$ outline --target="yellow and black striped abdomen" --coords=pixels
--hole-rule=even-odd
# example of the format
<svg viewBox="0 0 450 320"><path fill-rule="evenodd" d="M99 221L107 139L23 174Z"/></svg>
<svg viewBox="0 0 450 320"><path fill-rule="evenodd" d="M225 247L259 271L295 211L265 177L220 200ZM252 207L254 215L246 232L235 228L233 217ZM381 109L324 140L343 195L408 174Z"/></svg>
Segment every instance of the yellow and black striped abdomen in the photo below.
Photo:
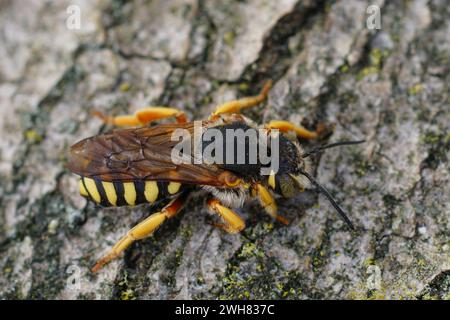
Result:
<svg viewBox="0 0 450 320"><path fill-rule="evenodd" d="M146 181L137 180L132 182L126 182L118 181L110 182L84 177L82 177L79 182L80 194L98 204L106 207L109 206L132 206L144 203L153 203L157 201L174 195L182 191L182 185L177 182L165 182L148 180Z"/></svg>

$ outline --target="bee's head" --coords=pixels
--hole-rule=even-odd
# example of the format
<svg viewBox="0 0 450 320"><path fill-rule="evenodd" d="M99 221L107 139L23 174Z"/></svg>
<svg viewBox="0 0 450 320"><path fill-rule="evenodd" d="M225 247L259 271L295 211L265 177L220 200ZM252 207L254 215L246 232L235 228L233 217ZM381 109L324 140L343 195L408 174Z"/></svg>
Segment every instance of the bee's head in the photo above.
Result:
<svg viewBox="0 0 450 320"><path fill-rule="evenodd" d="M300 172L310 172L309 160L302 156L302 150L297 141L292 141L283 135L280 135L279 140L279 164L277 172L272 172L268 177L268 183L274 192L286 198L292 197L296 191L303 191L305 187L309 184L308 180Z"/></svg>
<svg viewBox="0 0 450 320"><path fill-rule="evenodd" d="M292 197L296 191L302 191L311 184L314 186L317 191L327 197L330 202L350 228L354 229L353 225L345 213L336 202L329 192L313 178L310 172L310 168L308 158L311 155L336 146L355 144L361 143L365 141L353 141L339 142L318 147L308 152L303 152L297 141L292 141L281 134L279 141L279 170L275 173L273 172L268 178L268 184L275 192L285 197Z"/></svg>

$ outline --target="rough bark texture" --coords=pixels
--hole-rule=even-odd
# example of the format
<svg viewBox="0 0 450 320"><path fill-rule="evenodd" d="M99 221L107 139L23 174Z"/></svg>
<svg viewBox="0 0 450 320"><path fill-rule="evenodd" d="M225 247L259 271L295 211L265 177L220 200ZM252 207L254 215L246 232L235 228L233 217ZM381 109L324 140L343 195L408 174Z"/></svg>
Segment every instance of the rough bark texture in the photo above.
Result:
<svg viewBox="0 0 450 320"><path fill-rule="evenodd" d="M0 298L62 299L139 299L266 298L271 299L344 298L450 298L450 255L449 91L450 41L449 5L445 0L377 1L212 0L96 1L29 1L1 1L0 6L0 228ZM211 226L201 198L189 204L183 214L166 223L153 237L139 242L96 276L88 268L128 229L150 213L147 207L111 209L99 209L78 196L77 179L63 168L69 146L80 139L109 129L89 115L93 108L112 114L127 113L147 105L169 105L183 109L191 118L202 119L220 102L257 92L268 77L276 83L265 106L245 113L259 122L282 118L311 127L322 121L336 126L328 141L365 138L365 145L333 149L316 159L316 178L327 186L350 215L358 230L350 233L326 200L309 191L279 203L280 211L293 222L287 227L270 220L256 203L239 210L248 226L240 235L229 235ZM381 6L382 24L380 31L366 29L367 7L373 3ZM68 30L66 7L76 3L81 7L81 30Z"/></svg>

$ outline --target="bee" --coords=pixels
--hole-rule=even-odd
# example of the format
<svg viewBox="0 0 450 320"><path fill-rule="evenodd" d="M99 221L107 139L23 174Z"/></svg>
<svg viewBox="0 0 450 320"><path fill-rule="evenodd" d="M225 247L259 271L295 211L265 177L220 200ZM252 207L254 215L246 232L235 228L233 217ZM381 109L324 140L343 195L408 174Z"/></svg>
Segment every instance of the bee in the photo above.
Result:
<svg viewBox="0 0 450 320"><path fill-rule="evenodd" d="M79 190L81 195L103 207L132 206L143 204L153 204L163 201L168 202L159 212L153 213L126 233L93 267L91 271L96 272L112 260L116 258L135 241L151 236L160 225L180 212L187 200L198 191L205 192L209 195L206 204L210 211L218 216L221 222L212 224L230 233L237 233L245 229L245 221L232 209L242 207L247 200L257 198L262 207L271 217L284 224L289 224L288 220L279 214L275 198L286 198L294 196L297 191L304 191L306 187L313 187L328 199L350 228L354 228L348 217L325 188L313 178L309 161L309 156L335 146L360 143L364 141L349 141L320 146L307 152L303 150L297 139L318 139L324 130L319 127L313 131L286 121L272 121L264 125L260 126L241 114L242 110L259 104L266 100L272 83L268 81L258 95L228 102L218 106L208 119L201 122L201 132L203 136L213 129L221 131L225 129L262 129L268 132L278 132L279 161L278 170L267 175L260 174L262 168L268 166L259 161L249 163L247 156L239 163L185 162L175 163L172 156L174 149L179 142L173 139L173 134L178 130L195 134L195 122L188 122L185 114L178 109L167 107L149 107L138 110L135 114L111 117L98 112L93 113L107 123L118 127L126 126L131 128L116 129L108 133L87 138L71 146L67 168L72 172L79 176ZM175 122L151 126L152 121L174 117ZM250 148L251 141L239 142Z"/></svg>

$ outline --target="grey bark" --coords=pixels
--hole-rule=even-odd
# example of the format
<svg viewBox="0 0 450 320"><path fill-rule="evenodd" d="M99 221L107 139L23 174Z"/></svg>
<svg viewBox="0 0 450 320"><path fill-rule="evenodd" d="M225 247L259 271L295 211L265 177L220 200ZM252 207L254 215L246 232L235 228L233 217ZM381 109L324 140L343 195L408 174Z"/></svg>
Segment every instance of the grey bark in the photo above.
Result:
<svg viewBox="0 0 450 320"><path fill-rule="evenodd" d="M133 2L106 1L80 1L81 30L68 29L66 9L73 1L4 1L0 3L0 271L0 298L63 299L176 299L229 298L250 299L367 298L446 299L450 298L449 114L450 14L445 0L377 1L265 1L141 0ZM307 191L279 204L280 212L293 222L287 227L270 220L256 203L239 210L248 227L239 235L229 235L212 227L201 198L189 204L184 213L165 224L154 236L135 244L125 254L94 276L88 269L127 230L150 213L148 207L99 209L79 196L76 177L64 169L68 147L76 141L108 129L89 115L94 108L110 114L126 114L148 105L169 105L183 109L193 120L207 116L218 103L256 93L268 77L275 81L268 103L245 114L260 122L283 118L312 128L321 121L335 126L329 141L366 138L367 144L330 150L315 160L316 176L347 210L358 231L351 233L325 199ZM368 5L381 6L381 29L369 30L366 25Z"/></svg>

